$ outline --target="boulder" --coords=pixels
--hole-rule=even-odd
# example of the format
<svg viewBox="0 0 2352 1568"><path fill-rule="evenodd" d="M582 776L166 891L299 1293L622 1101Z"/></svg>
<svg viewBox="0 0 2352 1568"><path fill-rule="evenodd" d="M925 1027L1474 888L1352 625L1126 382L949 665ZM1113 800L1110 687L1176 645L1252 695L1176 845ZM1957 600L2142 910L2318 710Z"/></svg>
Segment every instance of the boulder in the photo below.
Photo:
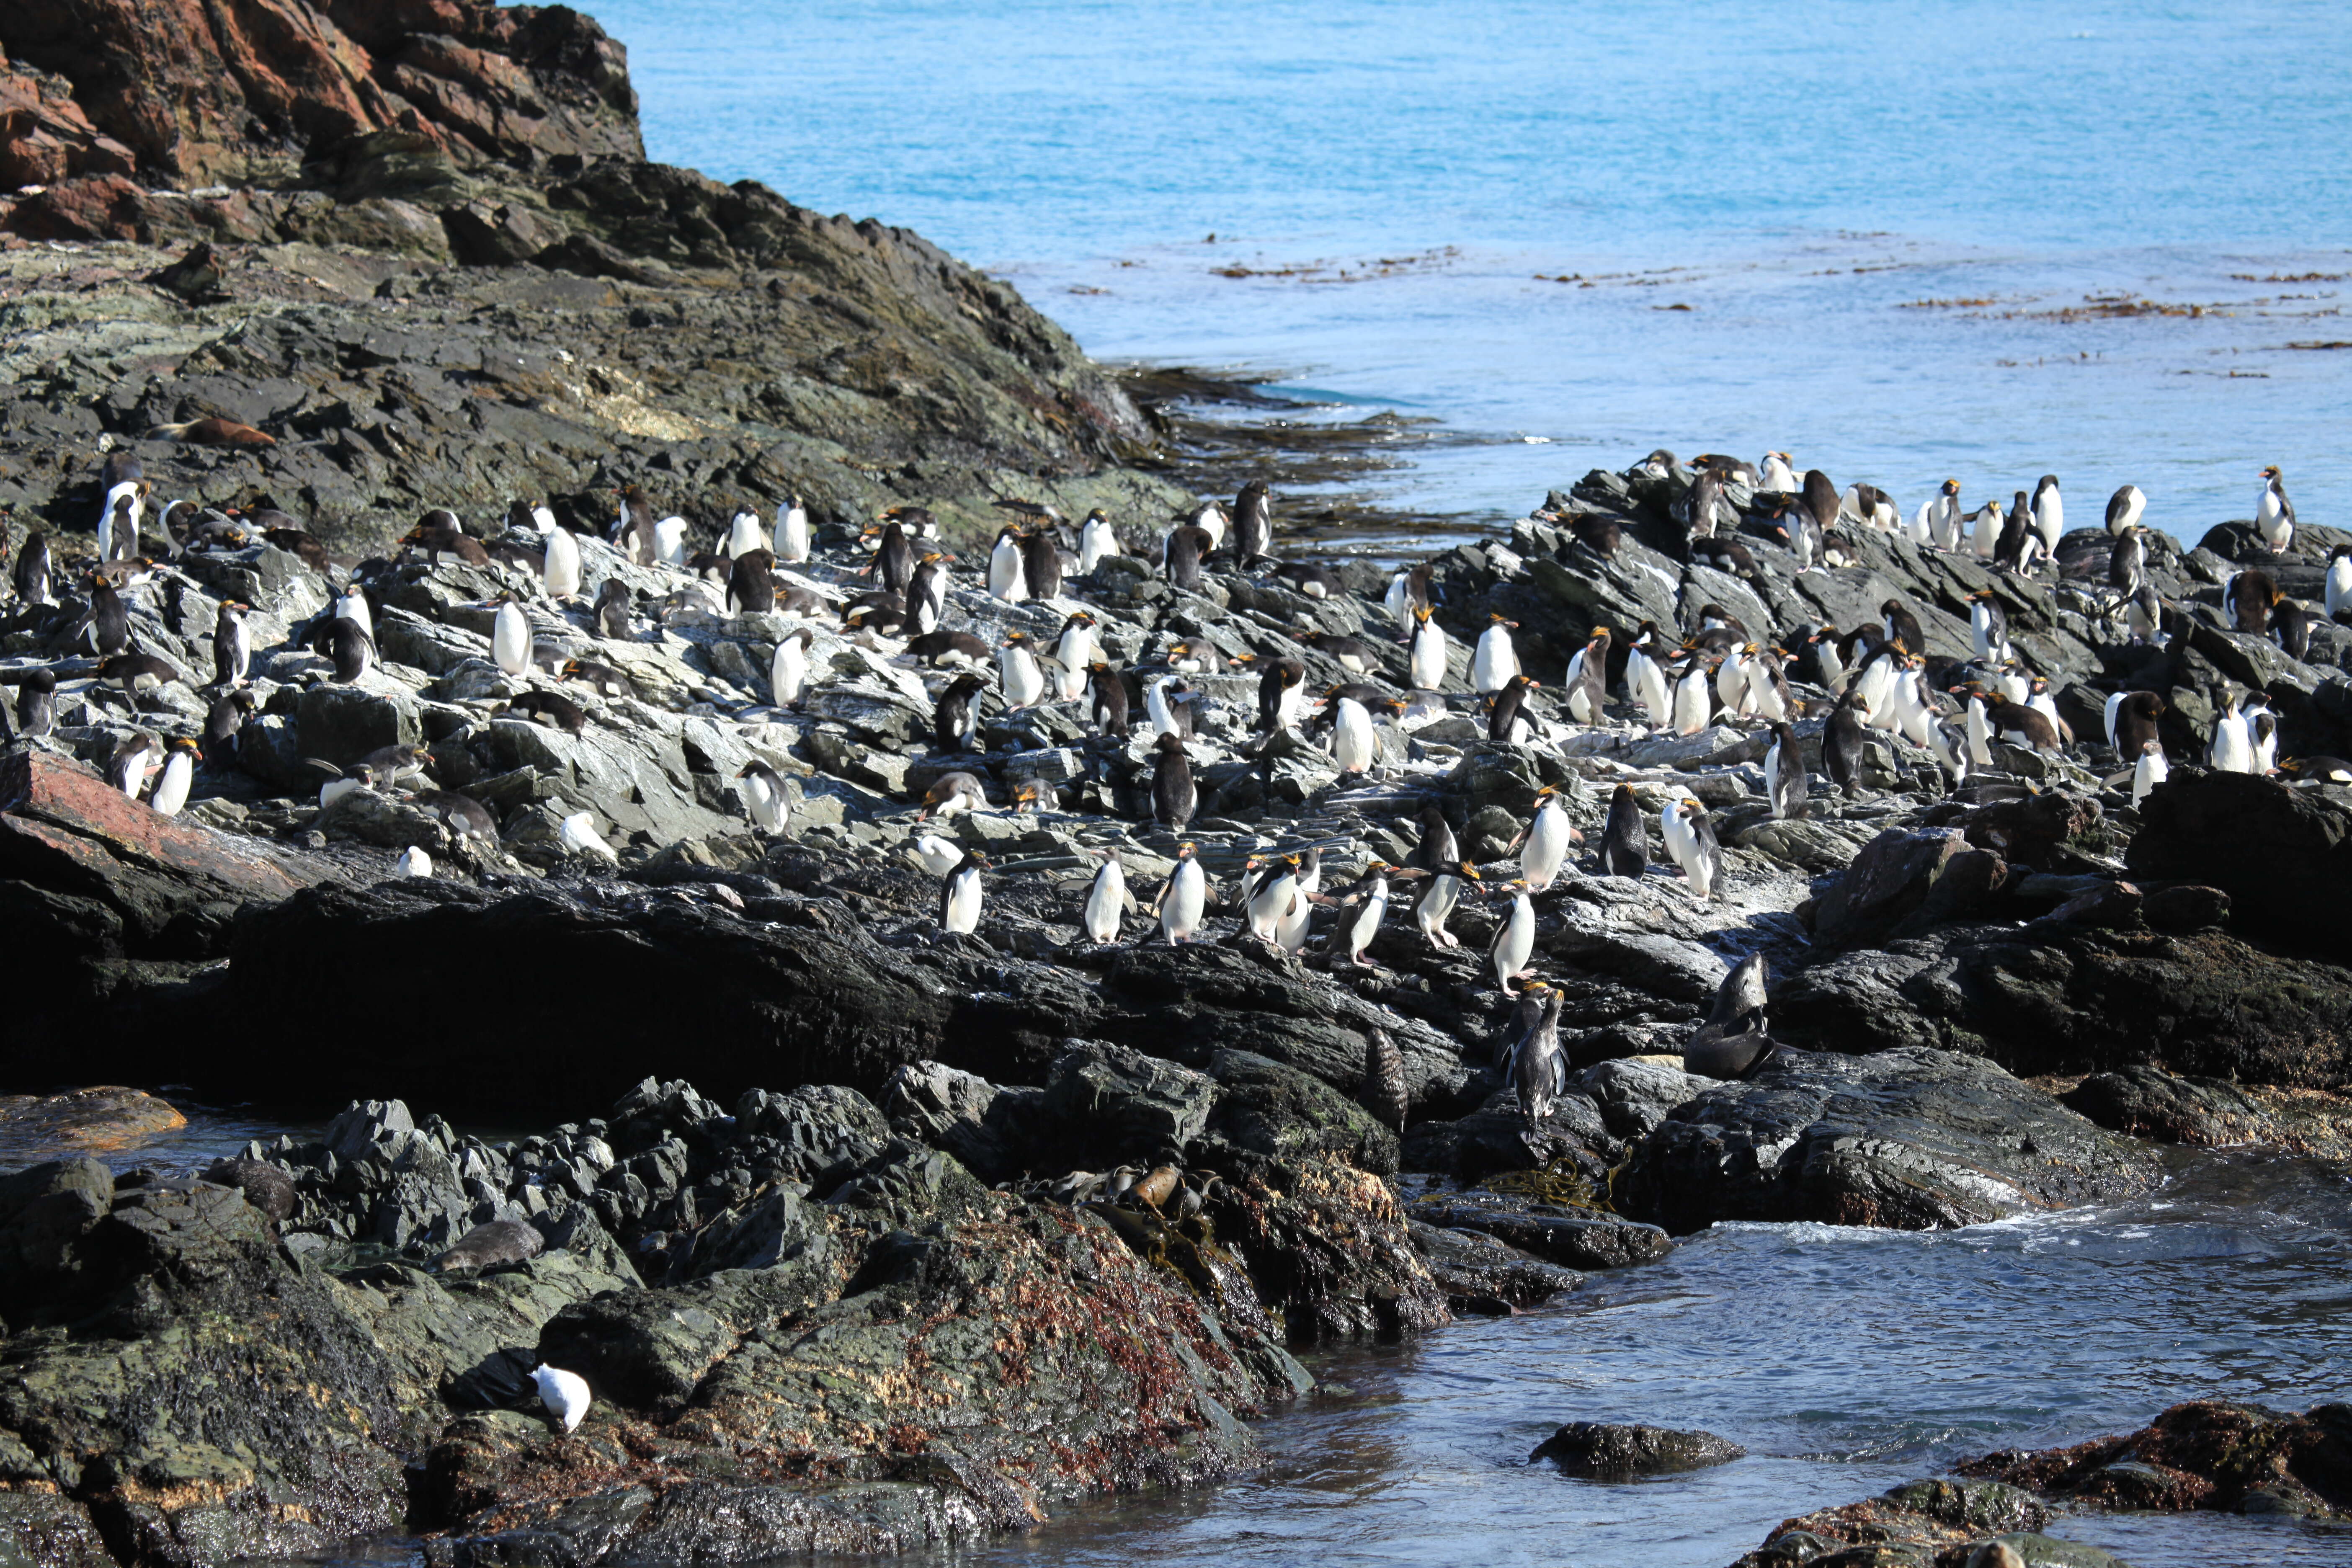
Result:
<svg viewBox="0 0 2352 1568"><path fill-rule="evenodd" d="M2352 875L2352 811L2340 790L2303 790L2252 774L2183 770L2148 797L2124 858L2137 879L2192 883L2228 894L2232 922L2241 929L2326 955L2341 958L2347 952L2340 937L2342 890Z"/></svg>
<svg viewBox="0 0 2352 1568"><path fill-rule="evenodd" d="M1681 1105L1635 1146L1612 1188L1620 1208L1679 1236L1724 1219L1818 1222L1909 1229L1947 1228L2147 1191L2159 1169L2146 1147L2103 1130L1980 1058L1915 1047L1854 1058L1784 1048L1753 1080L1709 1089Z"/></svg>
<svg viewBox="0 0 2352 1568"><path fill-rule="evenodd" d="M1531 1452L1531 1460L1548 1460L1565 1473L1599 1479L1629 1479L1640 1475L1678 1472L1720 1465L1745 1457L1746 1449L1712 1434L1634 1425L1576 1422L1564 1425Z"/></svg>

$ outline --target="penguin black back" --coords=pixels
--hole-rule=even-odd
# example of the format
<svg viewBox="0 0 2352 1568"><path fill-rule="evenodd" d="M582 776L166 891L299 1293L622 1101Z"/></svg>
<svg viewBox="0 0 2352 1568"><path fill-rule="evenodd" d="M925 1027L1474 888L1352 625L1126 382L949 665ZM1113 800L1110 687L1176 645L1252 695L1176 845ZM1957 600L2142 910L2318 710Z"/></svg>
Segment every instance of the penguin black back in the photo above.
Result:
<svg viewBox="0 0 2352 1568"><path fill-rule="evenodd" d="M1059 595L1062 588L1063 566L1059 547L1047 529L1041 527L1021 537L1020 546L1026 585L1032 598L1050 599Z"/></svg>
<svg viewBox="0 0 2352 1568"><path fill-rule="evenodd" d="M1092 720L1098 732L1124 740L1129 735L1129 697L1122 678L1105 662L1097 661L1091 665L1088 671Z"/></svg>
<svg viewBox="0 0 2352 1568"><path fill-rule="evenodd" d="M971 730L972 706L986 682L979 674L966 672L958 676L942 693L934 709L934 746L939 752L960 752L967 748L967 737Z"/></svg>
<svg viewBox="0 0 2352 1568"><path fill-rule="evenodd" d="M775 608L777 591L772 573L774 556L766 550L751 550L733 559L729 581L728 596L731 611L740 614L764 613Z"/></svg>
<svg viewBox="0 0 2352 1568"><path fill-rule="evenodd" d="M1433 875L1457 869L1462 858L1456 837L1439 804L1433 800L1423 803L1418 815L1421 835L1411 862L1412 867Z"/></svg>
<svg viewBox="0 0 2352 1568"><path fill-rule="evenodd" d="M1162 733L1154 743L1157 754L1152 783L1154 822L1181 835L1197 809L1198 795L1181 737Z"/></svg>
<svg viewBox="0 0 2352 1568"><path fill-rule="evenodd" d="M1832 709L1822 735L1823 769L1849 800L1854 797L1859 788L1864 757L1864 729L1859 689L1850 689Z"/></svg>
<svg viewBox="0 0 2352 1568"><path fill-rule="evenodd" d="M1629 785L1616 785L1604 826L1599 865L1602 875L1638 878L1645 873L1649 859L1647 828L1638 802Z"/></svg>

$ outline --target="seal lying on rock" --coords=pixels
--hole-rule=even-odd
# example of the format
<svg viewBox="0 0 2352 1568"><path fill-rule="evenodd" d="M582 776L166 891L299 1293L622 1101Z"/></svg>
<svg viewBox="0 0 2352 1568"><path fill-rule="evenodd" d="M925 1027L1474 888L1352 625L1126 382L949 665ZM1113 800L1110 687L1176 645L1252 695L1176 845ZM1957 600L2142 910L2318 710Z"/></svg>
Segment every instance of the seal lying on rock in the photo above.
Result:
<svg viewBox="0 0 2352 1568"><path fill-rule="evenodd" d="M432 1261L431 1268L437 1273L458 1268L482 1268L530 1260L542 1252L545 1243L538 1229L516 1220L494 1219L473 1227L453 1246Z"/></svg>

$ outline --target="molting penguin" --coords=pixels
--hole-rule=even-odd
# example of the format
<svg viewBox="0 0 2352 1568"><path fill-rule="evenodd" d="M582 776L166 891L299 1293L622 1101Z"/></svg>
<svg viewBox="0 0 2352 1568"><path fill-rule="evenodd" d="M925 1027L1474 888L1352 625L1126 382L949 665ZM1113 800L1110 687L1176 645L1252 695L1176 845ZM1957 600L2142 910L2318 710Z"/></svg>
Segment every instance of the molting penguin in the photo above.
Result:
<svg viewBox="0 0 2352 1568"><path fill-rule="evenodd" d="M2270 613L2281 597L2276 583L2269 574L2256 568L2235 573L2222 584L2221 605L2225 618L2239 632L2255 636L2268 636Z"/></svg>
<svg viewBox="0 0 2352 1568"><path fill-rule="evenodd" d="M981 874L990 865L987 857L978 849L968 850L955 868L949 873L942 883L939 918L940 932L950 934L971 934L976 930L984 898Z"/></svg>
<svg viewBox="0 0 2352 1568"><path fill-rule="evenodd" d="M1744 1079L1769 1064L1777 1052L1777 1044L1769 1037L1766 1006L1767 974L1765 956L1757 952L1735 966L1721 984L1709 1016L1697 1028L1684 1047L1684 1071L1718 1079Z"/></svg>
<svg viewBox="0 0 2352 1568"><path fill-rule="evenodd" d="M1156 757L1151 786L1154 822L1176 834L1181 834L1198 808L1198 794L1181 737L1162 732L1155 742Z"/></svg>
<svg viewBox="0 0 2352 1568"><path fill-rule="evenodd" d="M1547 982L1534 982L1528 988L1528 994L1538 1000L1539 1009L1525 1034L1512 1046L1507 1071L1524 1119L1530 1129L1541 1125L1566 1084L1566 1062L1559 1043L1558 1026L1565 994Z"/></svg>
<svg viewBox="0 0 2352 1568"><path fill-rule="evenodd" d="M1631 786L1622 784L1615 786L1604 827L1600 855L1600 870L1602 875L1639 879L1644 875L1648 865L1648 838L1646 826L1638 802Z"/></svg>
<svg viewBox="0 0 2352 1568"><path fill-rule="evenodd" d="M2296 521L2294 509L2284 489L2280 468L2273 464L2262 469L2265 484L2258 499L2255 518L2256 531L2274 554L2284 553L2291 545Z"/></svg>

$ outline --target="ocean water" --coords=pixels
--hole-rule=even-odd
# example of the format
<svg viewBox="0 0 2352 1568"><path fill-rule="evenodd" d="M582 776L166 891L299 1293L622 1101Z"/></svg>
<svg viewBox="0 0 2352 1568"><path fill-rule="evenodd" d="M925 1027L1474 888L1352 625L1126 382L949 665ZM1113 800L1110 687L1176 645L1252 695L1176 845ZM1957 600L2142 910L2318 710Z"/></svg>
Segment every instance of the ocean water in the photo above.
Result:
<svg viewBox="0 0 2352 1568"><path fill-rule="evenodd" d="M1911 508L1950 476L1975 504L2057 472L2079 523L2126 479L2150 493L2150 520L2192 539L2215 521L2250 515L2263 464L2277 463L2305 521L2343 523L2352 507L2352 81L2338 67L2352 30L2328 4L2145 6L2116 3L1546 5L1528 0L1157 5L1114 0L790 5L772 0L610 1L592 9L629 48L651 153L725 178L759 177L805 205L909 226L1011 279L1097 356L1268 371L1346 418L1383 408L1435 420L1445 434L1381 487L1398 505L1496 522L1598 464L1621 467L1650 449L1793 452L1798 465L1882 484Z"/></svg>

